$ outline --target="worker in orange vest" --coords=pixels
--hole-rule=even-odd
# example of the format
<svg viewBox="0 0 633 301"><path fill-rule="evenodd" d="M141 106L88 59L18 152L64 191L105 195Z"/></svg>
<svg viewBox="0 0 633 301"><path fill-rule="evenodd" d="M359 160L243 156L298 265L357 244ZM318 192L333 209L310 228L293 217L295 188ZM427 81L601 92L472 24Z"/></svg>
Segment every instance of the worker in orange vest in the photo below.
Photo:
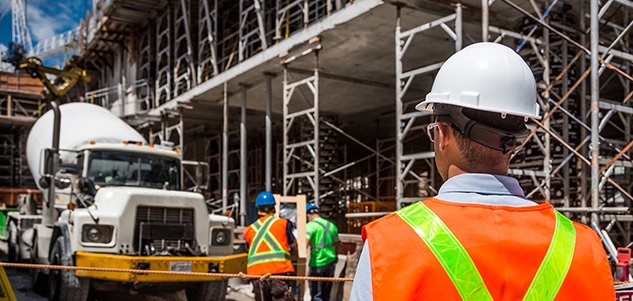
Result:
<svg viewBox="0 0 633 301"><path fill-rule="evenodd" d="M297 246L293 232L292 224L283 218L274 217L276 203L272 193L264 191L257 196L255 204L258 210L259 219L246 228L243 233L249 247L247 270L248 275L294 275L294 268L290 259L290 248L296 248ZM251 279L256 300L260 301L279 300L294 300L291 282L277 279Z"/></svg>
<svg viewBox="0 0 633 301"><path fill-rule="evenodd" d="M365 226L362 232L364 246L356 273L350 300L614 300L615 294L609 263L599 238L590 228L571 221L545 201L539 203L527 199L517 180L508 176L510 156L519 150L530 131L524 126L528 118L540 118L534 76L524 60L510 48L496 43L475 43L456 53L444 63L436 77L431 91L415 109L433 113L427 131L434 148L437 169L444 182L437 196L410 205Z"/></svg>

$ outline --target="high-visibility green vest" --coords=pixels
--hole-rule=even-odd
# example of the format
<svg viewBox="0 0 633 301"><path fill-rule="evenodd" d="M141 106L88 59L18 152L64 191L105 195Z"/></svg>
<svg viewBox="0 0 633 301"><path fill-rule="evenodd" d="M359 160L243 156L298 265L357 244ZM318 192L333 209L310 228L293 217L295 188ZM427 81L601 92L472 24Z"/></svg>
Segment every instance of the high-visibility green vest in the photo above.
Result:
<svg viewBox="0 0 633 301"><path fill-rule="evenodd" d="M307 223L306 230L307 237L310 241L310 259L308 265L314 267L324 266L335 261L336 260L335 243L338 239L338 231L335 225L329 221L320 217L319 217Z"/></svg>

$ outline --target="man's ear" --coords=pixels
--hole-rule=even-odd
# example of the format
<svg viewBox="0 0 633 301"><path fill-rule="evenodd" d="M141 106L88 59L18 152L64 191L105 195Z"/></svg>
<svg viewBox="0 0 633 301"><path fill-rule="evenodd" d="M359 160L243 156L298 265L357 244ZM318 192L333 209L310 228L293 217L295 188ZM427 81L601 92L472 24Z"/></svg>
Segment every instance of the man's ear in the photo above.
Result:
<svg viewBox="0 0 633 301"><path fill-rule="evenodd" d="M450 126L446 124L442 123L438 123L437 127L439 132L439 137L436 137L439 139L436 139L439 144L439 150L443 150L447 147L448 143L449 145L450 137L452 134L450 130Z"/></svg>

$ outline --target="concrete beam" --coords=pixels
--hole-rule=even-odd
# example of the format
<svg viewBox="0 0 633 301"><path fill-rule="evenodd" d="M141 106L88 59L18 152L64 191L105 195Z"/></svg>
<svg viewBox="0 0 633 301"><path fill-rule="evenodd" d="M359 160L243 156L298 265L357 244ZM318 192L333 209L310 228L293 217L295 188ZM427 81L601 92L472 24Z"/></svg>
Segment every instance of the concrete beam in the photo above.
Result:
<svg viewBox="0 0 633 301"><path fill-rule="evenodd" d="M309 26L304 30L301 31L273 46L245 60L239 64L225 71L158 107L150 111L149 115L159 115L166 109L170 109L175 107L180 103L197 97L205 92L217 87L234 78L271 60L278 58L279 54L290 51L293 47L307 42L314 37L324 32L332 29L338 25L343 24L368 12L378 6L383 4L383 0L363 0L334 13L330 16Z"/></svg>

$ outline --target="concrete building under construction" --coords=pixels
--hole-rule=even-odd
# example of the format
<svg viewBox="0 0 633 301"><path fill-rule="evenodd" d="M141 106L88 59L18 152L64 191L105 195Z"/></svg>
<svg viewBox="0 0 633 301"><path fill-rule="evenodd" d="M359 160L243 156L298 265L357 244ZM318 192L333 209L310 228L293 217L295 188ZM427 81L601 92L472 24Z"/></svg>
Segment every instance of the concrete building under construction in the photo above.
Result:
<svg viewBox="0 0 633 301"><path fill-rule="evenodd" d="M62 101L83 101L103 105L145 134L150 142L171 141L184 154L187 186L215 201L218 212L232 211L243 226L249 223L248 214L257 193L264 189L285 195L306 194L343 232L358 233L365 223L412 202L434 195L442 183L434 168L433 147L424 130L431 116L414 110L414 106L429 92L436 71L452 53L477 41L494 41L513 47L526 59L536 77L543 119L529 122L534 134L512 161L510 175L519 178L528 198L548 201L571 218L593 226L605 239L608 235L617 246L626 246L631 241L632 148L631 64L633 60L629 30L633 23L633 2L626 0L608 0L596 9L597 1L574 0L392 1L370 0L172 0L156 2L141 0L93 0L93 10L88 11L71 45L75 54L67 63L87 70L92 80L76 86Z"/></svg>

